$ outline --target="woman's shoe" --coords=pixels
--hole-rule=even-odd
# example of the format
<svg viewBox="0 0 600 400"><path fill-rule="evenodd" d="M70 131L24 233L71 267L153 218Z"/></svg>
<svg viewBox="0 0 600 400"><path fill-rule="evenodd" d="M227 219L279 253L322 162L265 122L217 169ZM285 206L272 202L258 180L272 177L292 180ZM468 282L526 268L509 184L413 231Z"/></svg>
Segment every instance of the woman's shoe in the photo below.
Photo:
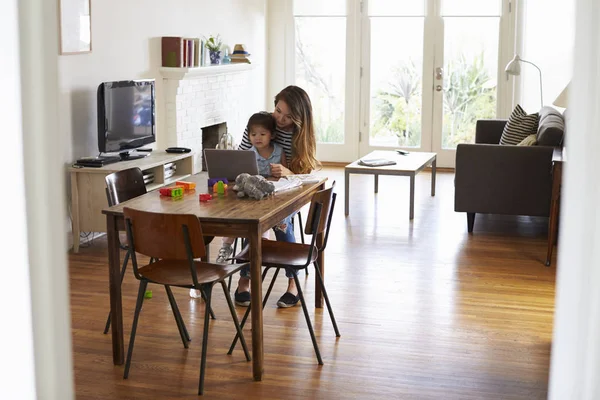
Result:
<svg viewBox="0 0 600 400"><path fill-rule="evenodd" d="M249 306L251 301L251 297L250 292L247 291L239 293L238 292L237 288L234 294L235 303L240 306L244 307L248 307Z"/></svg>
<svg viewBox="0 0 600 400"><path fill-rule="evenodd" d="M289 292L286 292L277 302L277 306L280 308L287 308L292 307L298 304L299 300L300 300L299 297Z"/></svg>

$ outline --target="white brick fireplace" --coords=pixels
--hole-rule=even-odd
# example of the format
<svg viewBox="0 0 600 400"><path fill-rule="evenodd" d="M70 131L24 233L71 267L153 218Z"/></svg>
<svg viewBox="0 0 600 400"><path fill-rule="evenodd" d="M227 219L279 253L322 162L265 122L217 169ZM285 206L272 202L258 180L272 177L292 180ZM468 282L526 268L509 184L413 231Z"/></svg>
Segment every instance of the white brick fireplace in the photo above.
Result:
<svg viewBox="0 0 600 400"><path fill-rule="evenodd" d="M250 70L254 67L250 64L230 64L217 66L194 68L160 68L160 72L163 77L163 83L162 87L165 118L160 136L162 145L167 148L173 146L190 148L196 153L195 162L195 171L201 171L202 139L202 128L222 123L227 123L228 131L239 139L249 116L256 111L249 109L248 104Z"/></svg>

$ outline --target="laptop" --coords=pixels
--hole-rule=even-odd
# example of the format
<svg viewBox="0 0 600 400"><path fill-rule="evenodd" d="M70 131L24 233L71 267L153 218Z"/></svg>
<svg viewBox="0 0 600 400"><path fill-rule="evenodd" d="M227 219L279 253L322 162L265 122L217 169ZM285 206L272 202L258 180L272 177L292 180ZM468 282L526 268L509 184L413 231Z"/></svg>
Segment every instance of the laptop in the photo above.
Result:
<svg viewBox="0 0 600 400"><path fill-rule="evenodd" d="M204 156L206 163L209 178L225 178L233 182L237 176L242 173L247 173L251 175L258 175L258 167L256 157L256 153L252 150L235 150L213 149L204 149Z"/></svg>

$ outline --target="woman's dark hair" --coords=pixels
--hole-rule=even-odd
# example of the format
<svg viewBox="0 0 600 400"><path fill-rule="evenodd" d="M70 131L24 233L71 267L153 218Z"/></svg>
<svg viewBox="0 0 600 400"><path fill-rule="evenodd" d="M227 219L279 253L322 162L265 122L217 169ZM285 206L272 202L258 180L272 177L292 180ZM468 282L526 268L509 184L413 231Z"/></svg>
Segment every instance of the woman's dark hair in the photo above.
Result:
<svg viewBox="0 0 600 400"><path fill-rule="evenodd" d="M275 107L279 101L283 101L288 105L295 130L292 141L292 157L288 162L290 170L296 174L307 174L317 169L321 164L316 158L316 141L315 130L313 120L312 104L308 95L303 89L297 86L292 85L285 88L275 96Z"/></svg>
<svg viewBox="0 0 600 400"><path fill-rule="evenodd" d="M276 124L275 120L271 113L265 111L253 114L248 121L247 126L248 133L250 133L252 126L259 126L264 128L268 130L273 134L275 134L275 130Z"/></svg>

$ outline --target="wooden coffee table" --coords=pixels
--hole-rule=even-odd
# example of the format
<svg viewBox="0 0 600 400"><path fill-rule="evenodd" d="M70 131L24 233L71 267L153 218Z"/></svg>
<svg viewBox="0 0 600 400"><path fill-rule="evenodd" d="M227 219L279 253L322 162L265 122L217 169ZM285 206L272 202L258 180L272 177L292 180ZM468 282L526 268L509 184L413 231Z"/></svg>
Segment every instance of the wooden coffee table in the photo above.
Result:
<svg viewBox="0 0 600 400"><path fill-rule="evenodd" d="M414 217L414 198L415 176L426 167L430 165L432 169L431 184L431 196L435 196L436 164L436 153L412 152L406 155L401 155L394 151L374 151L361 158L366 160L371 159L383 158L395 161L395 165L384 166L380 167L369 167L361 165L356 161L350 164L345 167L345 215L349 215L349 200L350 174L370 174L374 175L374 192L378 193L378 176L383 175L406 176L410 177L410 199L409 218L411 221Z"/></svg>

